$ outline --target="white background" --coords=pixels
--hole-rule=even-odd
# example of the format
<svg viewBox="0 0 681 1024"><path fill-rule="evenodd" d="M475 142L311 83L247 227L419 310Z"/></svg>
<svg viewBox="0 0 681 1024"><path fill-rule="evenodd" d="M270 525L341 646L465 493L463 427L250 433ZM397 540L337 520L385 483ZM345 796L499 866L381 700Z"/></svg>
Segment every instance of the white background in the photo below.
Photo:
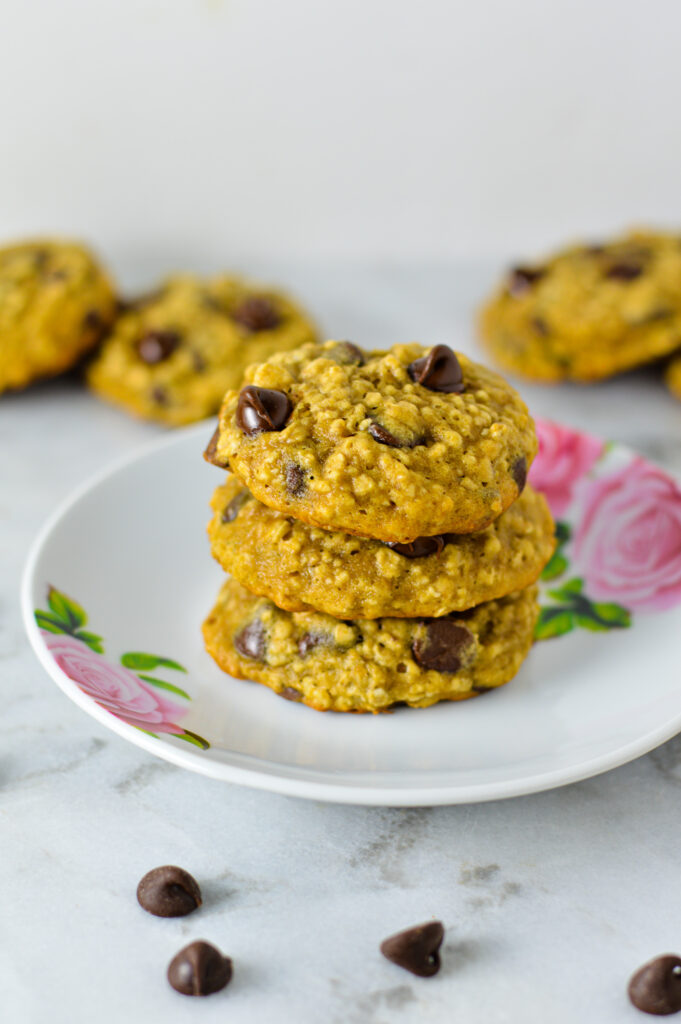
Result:
<svg viewBox="0 0 681 1024"><path fill-rule="evenodd" d="M2 0L0 41L0 232L5 236L57 230L88 237L121 269L140 259L162 267L242 263L251 259L366 258L386 261L521 256L576 235L594 236L635 222L680 223L681 4L670 0L213 0Z"/></svg>

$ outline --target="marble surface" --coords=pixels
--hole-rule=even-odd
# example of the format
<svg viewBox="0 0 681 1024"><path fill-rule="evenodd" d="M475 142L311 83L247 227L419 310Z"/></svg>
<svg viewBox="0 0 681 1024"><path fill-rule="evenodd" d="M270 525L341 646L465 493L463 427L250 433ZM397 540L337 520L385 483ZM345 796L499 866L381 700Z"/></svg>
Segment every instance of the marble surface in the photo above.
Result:
<svg viewBox="0 0 681 1024"><path fill-rule="evenodd" d="M158 761L104 729L67 700L41 669L25 640L18 604L19 578L30 542L53 506L94 471L160 432L95 401L71 378L0 399L0 672L3 712L0 722L0 1018L9 1024L219 1021L248 1024L409 1024L426 1021L612 1024L643 1019L625 1000L626 979L640 962L661 952L681 950L679 847L681 839L681 736L634 763L589 781L537 796L476 806L407 810L356 808L304 802L214 782ZM491 278L486 268L264 267L257 269L290 283L317 313L329 334L376 346L417 338L473 350L471 309ZM591 388L522 389L534 411L633 445L650 457L681 473L681 406L666 395L654 370ZM179 947L194 938L208 938L234 958L235 974L229 989L199 1004L173 993L165 979L165 966ZM194 873L204 887L205 907L188 919L160 920L143 913L134 899L137 880L153 865L176 862ZM447 928L442 971L433 980L416 979L382 959L376 949L384 935L435 915ZM119 268L142 284L152 268Z"/></svg>

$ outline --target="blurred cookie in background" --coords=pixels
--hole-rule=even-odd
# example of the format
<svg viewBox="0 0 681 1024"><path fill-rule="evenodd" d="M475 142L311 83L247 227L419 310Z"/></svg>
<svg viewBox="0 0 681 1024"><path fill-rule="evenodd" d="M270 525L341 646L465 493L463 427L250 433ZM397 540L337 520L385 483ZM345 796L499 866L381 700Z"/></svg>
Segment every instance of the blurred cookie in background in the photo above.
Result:
<svg viewBox="0 0 681 1024"><path fill-rule="evenodd" d="M245 369L250 363L261 361L278 351L291 349L316 338L316 330L306 313L283 294L234 277L221 276L206 280L189 275L179 275L169 278L157 291L127 304L87 371L87 381L95 392L137 415L172 427L193 422L216 413L226 390L239 387Z"/></svg>
<svg viewBox="0 0 681 1024"><path fill-rule="evenodd" d="M665 377L668 388L675 397L681 400L681 354L670 361L666 369Z"/></svg>
<svg viewBox="0 0 681 1024"><path fill-rule="evenodd" d="M578 245L562 250L543 262L515 267L480 313L480 333L485 344L500 365L511 371L540 382L568 380L587 382L602 379L665 356L681 346L681 236L636 230L602 245Z"/></svg>
<svg viewBox="0 0 681 1024"><path fill-rule="evenodd" d="M89 250L78 243L61 240L37 239L0 248L0 391L23 388L38 379L56 375L69 369L87 352L94 347L114 319L116 302L113 286L110 279Z"/></svg>

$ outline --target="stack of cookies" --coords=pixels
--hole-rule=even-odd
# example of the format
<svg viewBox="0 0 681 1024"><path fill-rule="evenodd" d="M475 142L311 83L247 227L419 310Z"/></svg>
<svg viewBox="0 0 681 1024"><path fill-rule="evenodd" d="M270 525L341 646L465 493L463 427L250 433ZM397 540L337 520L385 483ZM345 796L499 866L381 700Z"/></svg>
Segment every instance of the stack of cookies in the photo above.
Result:
<svg viewBox="0 0 681 1024"><path fill-rule="evenodd" d="M229 575L204 626L205 647L222 669L234 676L264 683L278 694L320 710L379 711L401 703L423 708L441 700L461 700L503 685L514 676L529 651L538 610L534 583L554 550L553 525L545 500L524 483L537 445L532 419L517 393L496 374L443 346L398 345L388 352L366 353L347 341L305 345L248 368L242 389L226 393L217 428L204 457L232 474L215 492L209 533L213 554Z"/></svg>

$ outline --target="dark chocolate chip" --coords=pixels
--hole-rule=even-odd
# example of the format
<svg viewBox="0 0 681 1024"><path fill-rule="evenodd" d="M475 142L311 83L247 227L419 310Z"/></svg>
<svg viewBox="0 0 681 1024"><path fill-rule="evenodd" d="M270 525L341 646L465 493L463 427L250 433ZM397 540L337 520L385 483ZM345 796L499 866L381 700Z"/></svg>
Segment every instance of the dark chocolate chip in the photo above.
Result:
<svg viewBox="0 0 681 1024"><path fill-rule="evenodd" d="M229 463L224 457L218 456L217 449L220 433L219 425L215 430L203 454L204 459L211 464L223 469L229 469Z"/></svg>
<svg viewBox="0 0 681 1024"><path fill-rule="evenodd" d="M246 490L242 490L232 498L224 508L221 515L221 521L226 524L234 521L237 517L242 507L248 500L251 494Z"/></svg>
<svg viewBox="0 0 681 1024"><path fill-rule="evenodd" d="M206 996L221 990L230 982L233 972L232 959L223 956L217 948L204 941L198 940L183 948L170 962L167 973L169 983L179 993L191 996Z"/></svg>
<svg viewBox="0 0 681 1024"><path fill-rule="evenodd" d="M480 694L490 692L496 688L494 687L485 686L481 685L476 686L472 686L471 689L473 693Z"/></svg>
<svg viewBox="0 0 681 1024"><path fill-rule="evenodd" d="M167 390L161 386L157 386L152 389L151 395L153 400L160 406L167 406L169 403L169 398Z"/></svg>
<svg viewBox="0 0 681 1024"><path fill-rule="evenodd" d="M400 448L412 448L424 443L423 439L401 440L380 424L373 422L369 427L369 433L373 439L380 443L391 447Z"/></svg>
<svg viewBox="0 0 681 1024"><path fill-rule="evenodd" d="M242 629L234 638L234 646L238 653L245 657L255 660L263 661L264 657L266 644L266 637L264 625L260 619L255 618Z"/></svg>
<svg viewBox="0 0 681 1024"><path fill-rule="evenodd" d="M248 385L242 389L239 396L236 414L236 424L246 436L253 437L263 432L283 430L292 410L292 405L287 395L283 391L269 389Z"/></svg>
<svg viewBox="0 0 681 1024"><path fill-rule="evenodd" d="M281 323L281 317L274 304L270 299L263 296L250 296L241 302L232 312L232 319L240 326L252 333L274 329Z"/></svg>
<svg viewBox="0 0 681 1024"><path fill-rule="evenodd" d="M444 673L455 673L461 668L463 655L467 649L474 644L474 638L468 629L447 618L432 619L425 622L425 636L416 638L412 645L412 651L415 661L424 668Z"/></svg>
<svg viewBox="0 0 681 1024"><path fill-rule="evenodd" d="M511 474L518 488L518 494L522 493L526 484L527 476L527 462L525 457L521 456L516 459L513 464L511 470Z"/></svg>
<svg viewBox="0 0 681 1024"><path fill-rule="evenodd" d="M278 692L278 695L287 700L294 702L301 702L303 694L295 688L286 686Z"/></svg>
<svg viewBox="0 0 681 1024"><path fill-rule="evenodd" d="M172 330L150 330L137 341L136 347L139 358L148 365L155 365L169 358L177 348L181 340L179 333Z"/></svg>
<svg viewBox="0 0 681 1024"><path fill-rule="evenodd" d="M532 317L531 323L536 333L543 337L547 337L550 333L550 331L546 320L539 316Z"/></svg>
<svg viewBox="0 0 681 1024"><path fill-rule="evenodd" d="M633 1005L641 1011L654 1015L667 1015L681 1011L681 958L675 955L667 954L652 960L642 966L631 978L628 987L628 995Z"/></svg>
<svg viewBox="0 0 681 1024"><path fill-rule="evenodd" d="M447 345L437 345L431 349L428 355L414 361L407 367L409 375L413 381L432 391L448 393L461 393L464 389L463 376L461 366L456 355Z"/></svg>
<svg viewBox="0 0 681 1024"><path fill-rule="evenodd" d="M176 866L167 865L150 870L140 881L137 888L137 899L141 906L151 914L161 917L174 917L185 916L201 906L202 901L200 889L194 878L186 871Z"/></svg>
<svg viewBox="0 0 681 1024"><path fill-rule="evenodd" d="M638 278L643 272L643 267L640 263L628 262L622 262L611 265L607 270L605 276L609 279L627 282Z"/></svg>
<svg viewBox="0 0 681 1024"><path fill-rule="evenodd" d="M86 329L98 332L102 329L103 323L101 315L99 311L93 309L88 311L85 315L83 322L83 324Z"/></svg>
<svg viewBox="0 0 681 1024"><path fill-rule="evenodd" d="M364 352L356 345L348 341L339 342L328 352L327 357L333 359L340 364L345 365L355 365L360 366L364 365L366 358Z"/></svg>
<svg viewBox="0 0 681 1024"><path fill-rule="evenodd" d="M331 639L329 635L320 631L310 631L302 635L298 641L298 651L301 657L305 656L312 650L317 647L330 645Z"/></svg>
<svg viewBox="0 0 681 1024"><path fill-rule="evenodd" d="M545 270L541 268L532 268L523 266L519 266L512 269L509 273L507 287L511 295L518 297L527 293L537 281L539 281L545 274Z"/></svg>
<svg viewBox="0 0 681 1024"><path fill-rule="evenodd" d="M436 974L440 968L439 950L444 937L444 928L441 922L433 921L405 930L386 939L381 943L380 951L388 960L420 977L430 977Z"/></svg>
<svg viewBox="0 0 681 1024"><path fill-rule="evenodd" d="M436 536L416 538L413 542L408 543L386 542L386 546L390 548L399 554L409 558L417 558L440 553L443 549L445 545L445 538L441 535L434 535Z"/></svg>
<svg viewBox="0 0 681 1024"><path fill-rule="evenodd" d="M287 492L292 496L296 497L301 495L306 489L307 484L305 471L302 467L295 463L288 463L285 470L285 482Z"/></svg>

